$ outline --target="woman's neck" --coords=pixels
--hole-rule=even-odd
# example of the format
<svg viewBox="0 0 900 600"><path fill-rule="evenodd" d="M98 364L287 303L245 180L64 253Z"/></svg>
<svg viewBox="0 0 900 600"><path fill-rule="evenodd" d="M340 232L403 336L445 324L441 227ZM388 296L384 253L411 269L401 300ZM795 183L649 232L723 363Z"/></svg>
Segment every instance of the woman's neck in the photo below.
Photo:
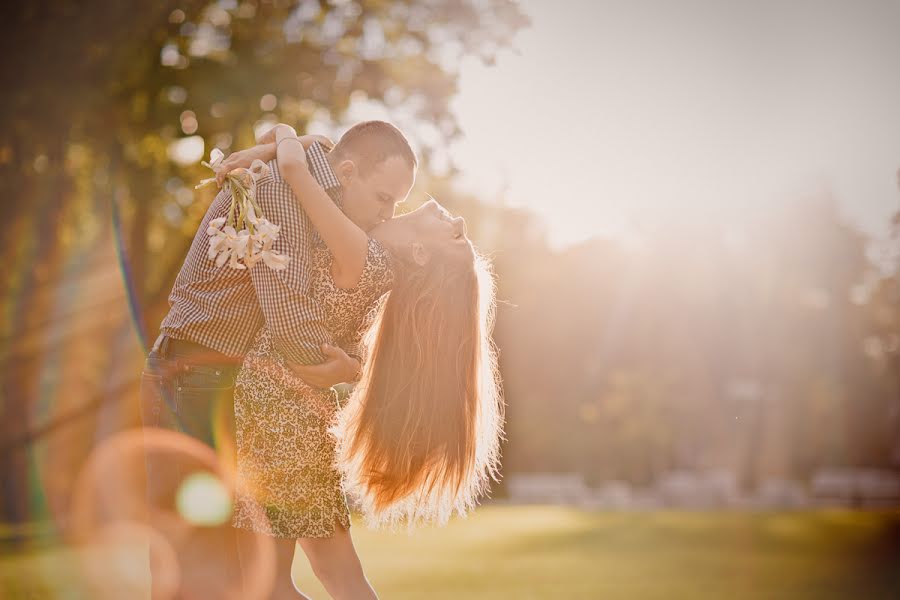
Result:
<svg viewBox="0 0 900 600"><path fill-rule="evenodd" d="M395 256L399 256L405 251L409 251L410 244L414 241L409 234L408 228L401 225L400 221L391 220L380 223L371 229L368 233L369 237L377 241L389 252Z"/></svg>

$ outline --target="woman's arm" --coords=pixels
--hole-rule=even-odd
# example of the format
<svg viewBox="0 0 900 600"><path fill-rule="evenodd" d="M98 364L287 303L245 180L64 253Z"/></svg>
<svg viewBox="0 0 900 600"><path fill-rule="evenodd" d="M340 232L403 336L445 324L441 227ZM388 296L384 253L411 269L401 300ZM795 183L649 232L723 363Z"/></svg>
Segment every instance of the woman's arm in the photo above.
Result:
<svg viewBox="0 0 900 600"><path fill-rule="evenodd" d="M270 143L262 143L247 149L234 152L222 161L216 169L216 178L217 184L221 187L225 180L226 175L235 168L249 168L256 159L267 162L275 158L275 142Z"/></svg>
<svg viewBox="0 0 900 600"><path fill-rule="evenodd" d="M217 183L221 187L227 174L235 168L249 168L256 159L268 162L276 157L276 138L275 133L277 128L282 127L294 133L293 127L280 123L258 138L257 145L244 150L233 152L220 163L216 170L216 177ZM305 148L309 148L313 143L318 142L323 145L326 149L331 150L335 145L327 136L307 134L299 137Z"/></svg>
<svg viewBox="0 0 900 600"><path fill-rule="evenodd" d="M289 127L276 127L276 136L278 168L282 177L289 185L324 242L333 255L332 275L337 285L342 288L352 288L357 284L364 268L368 249L368 235L345 215L313 177L308 168L304 146Z"/></svg>

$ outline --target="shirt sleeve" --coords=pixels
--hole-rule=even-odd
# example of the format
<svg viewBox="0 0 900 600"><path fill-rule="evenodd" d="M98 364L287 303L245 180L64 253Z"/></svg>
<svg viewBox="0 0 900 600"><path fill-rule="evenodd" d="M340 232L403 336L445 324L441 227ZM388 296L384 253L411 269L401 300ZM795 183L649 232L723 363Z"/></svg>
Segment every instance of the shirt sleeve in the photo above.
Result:
<svg viewBox="0 0 900 600"><path fill-rule="evenodd" d="M367 353L361 339L361 335L354 340L349 339L341 342L341 347L347 355L359 361L360 365L364 365Z"/></svg>
<svg viewBox="0 0 900 600"><path fill-rule="evenodd" d="M281 228L272 249L291 257L283 270L272 270L262 261L250 269L250 274L265 321L273 336L276 347L289 360L304 364L318 364L326 360L320 349L323 343L333 343L327 327L324 310L309 296L313 265L314 230L307 216L300 208L289 185L281 177L277 170L277 162L269 161L271 175L261 179L257 187L257 201L267 219Z"/></svg>

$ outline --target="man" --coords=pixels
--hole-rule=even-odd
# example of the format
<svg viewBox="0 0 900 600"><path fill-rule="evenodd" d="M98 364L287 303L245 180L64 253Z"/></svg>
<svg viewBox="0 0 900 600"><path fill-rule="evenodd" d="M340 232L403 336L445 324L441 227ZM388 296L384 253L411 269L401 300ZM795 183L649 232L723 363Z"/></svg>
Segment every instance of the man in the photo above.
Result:
<svg viewBox="0 0 900 600"><path fill-rule="evenodd" d="M318 237L287 183L281 178L277 168L273 128L255 148L235 153L224 161L217 175L220 183L229 169L250 164L254 158L268 159L271 172L257 183L257 200L266 218L282 228L273 250L291 257L284 270L276 271L261 263L247 270L218 267L208 257L208 222L228 214L232 195L223 189L207 210L169 297L170 308L145 364L141 388L143 426L178 430L217 450L226 471L233 472L233 446L217 445L216 417L233 426L233 388L235 375L258 330L266 323L274 334L279 349L299 376L317 388L357 379L364 357L359 347L339 347L325 327L325 312L308 296L312 268L311 259ZM382 121L367 121L351 128L329 154L317 136L303 136L311 172L329 195L356 224L366 231L393 215L396 205L407 198L414 182L417 160L402 132ZM147 456L148 500L152 507L173 508L178 485L185 475L185 466ZM209 550L204 567L212 584L236 579L239 533L229 527L226 538ZM292 561L294 547L283 543L279 548L279 561ZM309 559L328 563L330 550L326 541L319 556ZM182 581L193 574L183 573ZM277 587L290 585L279 581Z"/></svg>

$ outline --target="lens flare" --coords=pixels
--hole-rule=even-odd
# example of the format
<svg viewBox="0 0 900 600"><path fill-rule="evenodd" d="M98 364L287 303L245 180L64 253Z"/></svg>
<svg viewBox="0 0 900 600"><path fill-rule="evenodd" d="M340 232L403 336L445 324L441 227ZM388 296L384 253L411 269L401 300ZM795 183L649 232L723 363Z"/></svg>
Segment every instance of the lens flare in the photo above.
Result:
<svg viewBox="0 0 900 600"><path fill-rule="evenodd" d="M99 600L117 600L123 597L142 597L149 586L148 559L155 563L157 576L154 582L153 600L167 600L175 597L180 584L181 572L174 548L166 537L145 524L131 521L116 521L98 529L90 542L82 546L78 552L80 571L88 581L92 598Z"/></svg>
<svg viewBox="0 0 900 600"><path fill-rule="evenodd" d="M211 526L220 525L227 522L231 515L232 505L228 492L219 479L210 473L193 473L185 479L178 491L176 497L176 504L179 514L187 521L195 525L202 525Z"/></svg>
<svg viewBox="0 0 900 600"><path fill-rule="evenodd" d="M149 575L151 561L153 565L153 598L268 598L276 575L274 542L270 537L233 529L230 519L233 495L233 468L211 448L197 440L177 432L154 428L125 430L109 438L93 451L76 478L68 530L70 541L86 549L91 562L83 569L97 598L106 598L104 590L115 588L117 582L130 589L139 572ZM143 539L143 552L135 552L132 541ZM148 467L154 475L148 485L146 475Z"/></svg>

